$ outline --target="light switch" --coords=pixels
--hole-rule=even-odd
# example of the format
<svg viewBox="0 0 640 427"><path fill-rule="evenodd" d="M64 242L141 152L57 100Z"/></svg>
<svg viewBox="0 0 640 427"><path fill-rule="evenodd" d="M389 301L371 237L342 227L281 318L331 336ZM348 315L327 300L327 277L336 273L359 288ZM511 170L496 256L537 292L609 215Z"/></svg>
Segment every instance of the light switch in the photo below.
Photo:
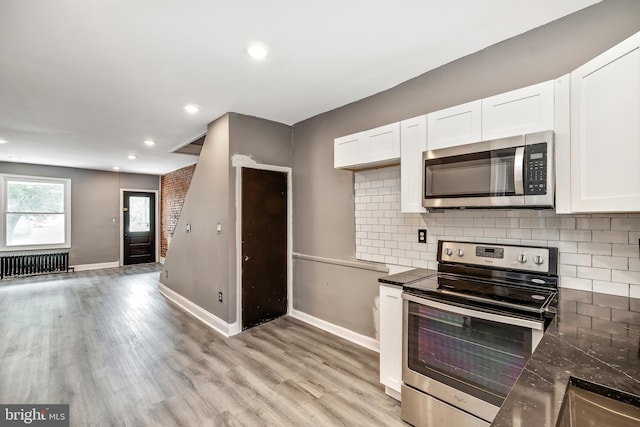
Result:
<svg viewBox="0 0 640 427"><path fill-rule="evenodd" d="M221 234L222 230L222 226L221 223L218 223L216 227L217 234Z"/></svg>

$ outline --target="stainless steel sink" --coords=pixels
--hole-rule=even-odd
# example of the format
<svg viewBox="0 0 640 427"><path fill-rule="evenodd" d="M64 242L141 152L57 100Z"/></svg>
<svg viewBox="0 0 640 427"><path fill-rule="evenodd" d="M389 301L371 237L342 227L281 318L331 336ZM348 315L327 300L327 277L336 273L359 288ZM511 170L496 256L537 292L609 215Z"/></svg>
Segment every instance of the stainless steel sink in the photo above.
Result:
<svg viewBox="0 0 640 427"><path fill-rule="evenodd" d="M571 377L564 397L556 427L636 427L640 426L640 397L577 378Z"/></svg>

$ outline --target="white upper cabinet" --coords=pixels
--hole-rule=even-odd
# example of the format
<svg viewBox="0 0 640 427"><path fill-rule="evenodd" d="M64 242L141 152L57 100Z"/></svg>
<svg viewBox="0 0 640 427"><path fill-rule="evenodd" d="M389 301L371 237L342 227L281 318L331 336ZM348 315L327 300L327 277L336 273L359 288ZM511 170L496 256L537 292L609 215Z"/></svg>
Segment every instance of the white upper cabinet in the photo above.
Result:
<svg viewBox="0 0 640 427"><path fill-rule="evenodd" d="M398 163L400 156L400 122L395 123L364 131L358 133L337 138L334 141L334 168L352 169L356 170L374 166L381 166L387 164Z"/></svg>
<svg viewBox="0 0 640 427"><path fill-rule="evenodd" d="M393 161L398 161L400 158L400 124L397 122L391 124L372 129L364 132L364 139L363 137L364 148L368 154L368 159L367 163L376 163L376 164Z"/></svg>
<svg viewBox="0 0 640 427"><path fill-rule="evenodd" d="M401 121L400 124L401 146L401 213L422 213L427 211L422 206L422 154L427 148L427 115L417 117Z"/></svg>
<svg viewBox="0 0 640 427"><path fill-rule="evenodd" d="M640 33L638 33L580 67L571 73L571 203L573 212L613 212L640 211Z"/></svg>
<svg viewBox="0 0 640 427"><path fill-rule="evenodd" d="M554 130L554 80L541 83L487 98L482 100L482 139L488 140L541 131Z"/></svg>
<svg viewBox="0 0 640 427"><path fill-rule="evenodd" d="M334 141L334 168L342 168L359 163L361 156L360 151L361 147L360 140L360 133L357 134L349 135L337 138Z"/></svg>
<svg viewBox="0 0 640 427"><path fill-rule="evenodd" d="M427 119L428 149L430 150L449 147L479 141L482 139L481 128L481 100L475 101L441 110L428 114Z"/></svg>

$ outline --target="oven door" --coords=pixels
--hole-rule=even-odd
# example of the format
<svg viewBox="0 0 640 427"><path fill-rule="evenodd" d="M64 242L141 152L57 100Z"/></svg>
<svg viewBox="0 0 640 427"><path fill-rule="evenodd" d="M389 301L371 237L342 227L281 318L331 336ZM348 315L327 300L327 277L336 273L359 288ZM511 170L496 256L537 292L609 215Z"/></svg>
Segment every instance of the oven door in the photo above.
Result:
<svg viewBox="0 0 640 427"><path fill-rule="evenodd" d="M485 420L492 421L508 393L516 381L532 352L541 339L544 332L544 322L533 321L456 306L406 293L403 296L403 380L405 384Z"/></svg>

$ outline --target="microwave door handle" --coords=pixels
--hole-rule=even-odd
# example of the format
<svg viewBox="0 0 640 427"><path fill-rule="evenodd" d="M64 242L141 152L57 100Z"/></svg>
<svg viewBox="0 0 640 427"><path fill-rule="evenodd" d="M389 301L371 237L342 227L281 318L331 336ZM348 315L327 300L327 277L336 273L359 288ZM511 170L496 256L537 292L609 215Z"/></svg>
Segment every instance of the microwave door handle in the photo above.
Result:
<svg viewBox="0 0 640 427"><path fill-rule="evenodd" d="M524 195L524 176L523 172L524 168L524 155L525 147L517 147L515 152L514 167L514 177L515 195Z"/></svg>

